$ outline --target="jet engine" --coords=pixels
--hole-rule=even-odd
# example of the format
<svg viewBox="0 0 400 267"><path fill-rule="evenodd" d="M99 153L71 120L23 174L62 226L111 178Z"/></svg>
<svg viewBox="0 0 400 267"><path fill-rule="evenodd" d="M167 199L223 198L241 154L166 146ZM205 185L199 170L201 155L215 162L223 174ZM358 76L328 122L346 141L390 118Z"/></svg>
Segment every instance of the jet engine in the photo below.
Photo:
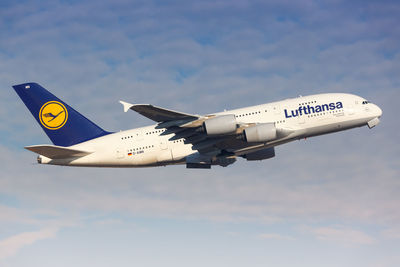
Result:
<svg viewBox="0 0 400 267"><path fill-rule="evenodd" d="M227 115L223 115L212 118L207 120L203 123L203 127L204 131L207 135L219 135L234 134L236 131L237 125L235 115L231 114Z"/></svg>
<svg viewBox="0 0 400 267"><path fill-rule="evenodd" d="M247 161L263 160L275 157L275 154L274 147L270 147L272 148L268 148L264 149L254 152L243 155L243 157L247 159Z"/></svg>
<svg viewBox="0 0 400 267"><path fill-rule="evenodd" d="M266 142L271 141L277 138L277 131L274 123L261 123L263 124L258 124L244 129L243 134L244 140L248 142Z"/></svg>

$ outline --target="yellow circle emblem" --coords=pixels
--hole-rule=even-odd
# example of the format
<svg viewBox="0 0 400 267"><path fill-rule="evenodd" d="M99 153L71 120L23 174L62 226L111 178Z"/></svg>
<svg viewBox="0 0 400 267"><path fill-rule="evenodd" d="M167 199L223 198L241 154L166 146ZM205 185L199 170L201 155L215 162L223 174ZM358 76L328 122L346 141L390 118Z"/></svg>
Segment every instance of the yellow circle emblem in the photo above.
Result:
<svg viewBox="0 0 400 267"><path fill-rule="evenodd" d="M46 128L51 130L55 130L59 129L64 126L67 121L68 117L68 112L65 106L61 103L57 101L49 101L44 104L41 108L39 112L39 118L42 125Z"/></svg>

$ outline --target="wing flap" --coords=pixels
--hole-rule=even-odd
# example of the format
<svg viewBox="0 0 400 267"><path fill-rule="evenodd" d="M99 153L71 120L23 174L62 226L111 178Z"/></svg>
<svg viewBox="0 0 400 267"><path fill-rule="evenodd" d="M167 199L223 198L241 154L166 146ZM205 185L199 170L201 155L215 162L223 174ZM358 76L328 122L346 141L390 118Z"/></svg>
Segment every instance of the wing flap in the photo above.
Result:
<svg viewBox="0 0 400 267"><path fill-rule="evenodd" d="M36 145L32 146L28 146L24 148L35 153L42 155L51 159L58 159L74 157L81 157L93 153L91 152L85 151L67 148L65 147L50 145Z"/></svg>

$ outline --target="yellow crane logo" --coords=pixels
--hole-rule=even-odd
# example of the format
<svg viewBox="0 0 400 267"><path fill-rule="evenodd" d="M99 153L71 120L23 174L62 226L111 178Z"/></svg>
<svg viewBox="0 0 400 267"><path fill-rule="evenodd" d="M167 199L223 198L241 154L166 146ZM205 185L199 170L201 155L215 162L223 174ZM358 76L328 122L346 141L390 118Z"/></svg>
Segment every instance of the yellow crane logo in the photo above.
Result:
<svg viewBox="0 0 400 267"><path fill-rule="evenodd" d="M61 103L57 101L49 101L49 102L44 103L39 112L39 118L42 125L46 128L51 130L55 130L59 129L64 126L68 119L68 112L65 106Z"/></svg>

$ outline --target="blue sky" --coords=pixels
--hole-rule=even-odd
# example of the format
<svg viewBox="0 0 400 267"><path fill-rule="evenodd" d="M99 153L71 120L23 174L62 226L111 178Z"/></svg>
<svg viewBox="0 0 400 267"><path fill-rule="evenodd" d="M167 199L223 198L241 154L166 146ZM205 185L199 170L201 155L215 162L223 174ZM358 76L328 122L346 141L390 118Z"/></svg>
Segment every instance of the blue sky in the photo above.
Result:
<svg viewBox="0 0 400 267"><path fill-rule="evenodd" d="M398 99L400 95L400 4L396 1L133 1L101 1L3 1L0 5L0 174L0 265L8 267L33 266L206 266L398 266L400 262L400 196ZM99 169L44 166L35 164L35 155L23 149L24 146L50 142L12 89L12 85L30 81L38 82L105 129L115 131L152 124L135 113L124 113L118 100L152 104L186 112L202 114L309 94L328 92L347 92L361 95L383 108L382 123L372 130L362 128L291 143L276 148L277 158L260 162L247 162L240 160L228 168L216 167L210 171L188 170L182 166L142 169Z"/></svg>

